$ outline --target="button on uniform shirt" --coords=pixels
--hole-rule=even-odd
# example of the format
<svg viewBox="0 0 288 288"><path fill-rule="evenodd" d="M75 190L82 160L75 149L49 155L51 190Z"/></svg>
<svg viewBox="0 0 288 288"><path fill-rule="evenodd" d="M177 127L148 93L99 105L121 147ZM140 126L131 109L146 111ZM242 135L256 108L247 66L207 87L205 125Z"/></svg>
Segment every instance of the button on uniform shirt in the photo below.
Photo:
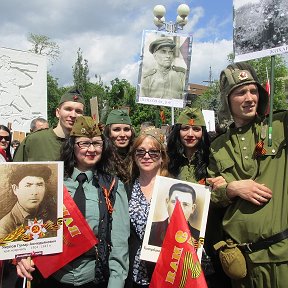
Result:
<svg viewBox="0 0 288 288"><path fill-rule="evenodd" d="M118 288L124 287L124 280L126 279L128 272L128 239L130 232L130 224L128 210L128 202L123 183L119 181L116 196L116 200L114 206L112 228L111 234L112 248L109 259L110 276L109 280L108 287ZM80 257L71 262L52 275L59 281L77 286L93 281L95 276L95 260L90 257ZM98 189L92 185L93 173L92 171L86 171L87 181L83 184L86 200L86 220L92 230L97 238L99 219L99 204ZM64 183L73 199L73 197L78 186L77 176L82 172L75 168L71 178L64 179Z"/></svg>

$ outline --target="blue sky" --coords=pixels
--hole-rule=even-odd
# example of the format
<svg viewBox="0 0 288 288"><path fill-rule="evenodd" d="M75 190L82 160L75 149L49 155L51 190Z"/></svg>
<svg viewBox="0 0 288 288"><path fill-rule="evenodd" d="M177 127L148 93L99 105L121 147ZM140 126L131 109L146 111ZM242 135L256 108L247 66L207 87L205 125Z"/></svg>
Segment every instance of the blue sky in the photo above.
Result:
<svg viewBox="0 0 288 288"><path fill-rule="evenodd" d="M167 13L166 20L173 22L176 18L178 5L184 3L190 7L189 21L183 33L193 33L192 57L190 75L190 82L204 84L203 80L208 80L209 74L209 67L211 66L213 79L218 79L219 73L227 64L227 55L232 52L232 0L223 0L219 1L207 0L178 1L172 0L159 1L153 0L140 1L134 0L51 0L47 1L33 0L12 0L1 2L0 17L0 47L4 47L22 50L30 49L30 43L26 40L29 32L46 35L59 44L62 56L53 65L49 65L48 69L53 76L57 78L60 85L72 85L72 67L76 60L78 47L83 51L83 57L88 60L91 81L95 80L94 74L98 74L107 84L116 77L126 79L135 85L137 80L139 63L138 63L142 37L142 31L146 29L150 30L156 28L153 23L153 9L155 5L160 4L165 5Z"/></svg>

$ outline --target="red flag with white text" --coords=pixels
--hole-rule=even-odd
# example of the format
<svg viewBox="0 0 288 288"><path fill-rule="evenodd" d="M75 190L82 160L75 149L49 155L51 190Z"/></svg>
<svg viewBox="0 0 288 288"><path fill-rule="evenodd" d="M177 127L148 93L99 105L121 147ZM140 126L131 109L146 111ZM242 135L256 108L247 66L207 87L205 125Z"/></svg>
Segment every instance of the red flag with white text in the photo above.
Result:
<svg viewBox="0 0 288 288"><path fill-rule="evenodd" d="M64 185L63 216L63 252L61 253L33 257L33 260L36 266L44 277L46 278L64 266L96 245L99 242L85 219L70 195L66 187Z"/></svg>
<svg viewBox="0 0 288 288"><path fill-rule="evenodd" d="M170 220L163 243L161 251L153 273L151 282L149 288L172 288L176 287L181 288L207 288L207 284L193 244L193 240L179 200L178 199Z"/></svg>

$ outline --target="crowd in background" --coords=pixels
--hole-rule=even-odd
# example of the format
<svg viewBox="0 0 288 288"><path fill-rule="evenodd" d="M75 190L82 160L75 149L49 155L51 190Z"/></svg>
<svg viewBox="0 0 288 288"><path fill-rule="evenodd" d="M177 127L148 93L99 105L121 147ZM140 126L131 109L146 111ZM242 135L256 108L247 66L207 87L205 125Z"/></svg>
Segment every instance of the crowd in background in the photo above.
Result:
<svg viewBox="0 0 288 288"><path fill-rule="evenodd" d="M213 245L218 241L230 238L237 244L255 242L272 236L285 230L288 224L287 211L285 207L280 208L280 202L287 199L287 188L287 149L288 121L287 111L276 114L273 124L277 129L274 135L272 148L267 148L267 137L264 131L267 127L265 113L268 102L268 95L260 84L253 68L245 63L228 66L221 74L222 115L232 117L234 122L228 129L216 134L208 134L201 109L188 107L184 109L166 135L151 123L144 123L137 135L127 111L115 109L110 112L105 125L97 123L90 117L84 116L85 108L81 92L76 89L69 90L62 97L56 110L58 121L57 127L42 126L46 123L41 120L40 131L32 132L37 125L33 123L30 134L25 138L15 152L11 148L20 144L11 140L11 132L6 126L0 125L0 161L17 161L64 161L64 183L94 233L101 241L96 260L94 251L85 253L62 268L47 279L43 279L34 266L25 259L19 260L16 267L18 275L32 280L32 287L148 287L156 263L140 260L140 252L157 175L210 186L212 200L209 212L202 261L202 267L209 287L285 287L280 283L288 266L288 253L283 251L287 238L286 234L278 237L264 247L251 252L243 251L248 266L245 276L241 279L229 279L222 269L218 258L213 250ZM85 195L84 200L78 199L77 192L81 174L84 178L82 185ZM282 178L276 183L267 173L271 173L272 166ZM99 187L99 183L113 187L111 194L107 196ZM271 196L277 187L278 198ZM189 208L195 207L192 196ZM16 285L22 285L19 279Z"/></svg>

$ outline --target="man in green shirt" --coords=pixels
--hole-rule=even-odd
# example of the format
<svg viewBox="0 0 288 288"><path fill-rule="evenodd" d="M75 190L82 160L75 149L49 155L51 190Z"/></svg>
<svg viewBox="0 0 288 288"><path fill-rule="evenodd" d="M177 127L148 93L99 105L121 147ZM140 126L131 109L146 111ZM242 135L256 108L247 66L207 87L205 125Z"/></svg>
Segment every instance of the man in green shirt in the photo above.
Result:
<svg viewBox="0 0 288 288"><path fill-rule="evenodd" d="M37 131L28 135L23 141L17 150L13 160L14 162L33 161L54 161L59 160L61 147L65 139L69 134L77 117L83 114L85 102L83 97L77 89L71 89L64 94L61 98L58 106L56 110L56 116L58 119L58 123L56 127Z"/></svg>
<svg viewBox="0 0 288 288"><path fill-rule="evenodd" d="M226 209L222 224L226 238L231 238L236 244L251 243L251 245L241 246L246 259L247 271L247 276L241 279L232 280L233 287L286 287L288 279L288 230L288 176L288 150L287 146L288 130L288 111L274 112L273 117L273 130L272 145L268 146L268 119L265 115L266 108L268 103L268 95L264 88L260 85L254 69L245 62L230 65L220 73L220 84L222 107L220 115L232 116L234 123L230 125L226 132L218 137L212 142L208 172L210 177L223 176L229 185L216 188L212 191L211 202ZM209 179L210 184L217 187L217 180Z"/></svg>

